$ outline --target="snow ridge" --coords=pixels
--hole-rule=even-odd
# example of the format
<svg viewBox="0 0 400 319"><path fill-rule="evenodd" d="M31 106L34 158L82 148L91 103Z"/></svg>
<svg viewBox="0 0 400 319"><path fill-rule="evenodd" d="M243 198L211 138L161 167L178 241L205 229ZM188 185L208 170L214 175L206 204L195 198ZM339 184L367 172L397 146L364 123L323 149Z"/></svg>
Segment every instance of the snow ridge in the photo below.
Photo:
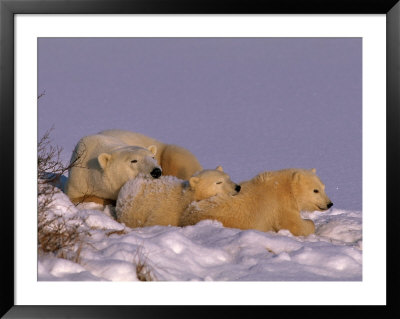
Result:
<svg viewBox="0 0 400 319"><path fill-rule="evenodd" d="M64 193L60 192L55 195L55 202L49 214L53 216L61 216L69 223L79 224L79 230L87 232L83 245L75 247L76 256L72 258L61 258L54 253L40 254L38 260L38 280L43 281L133 281L143 279L138 270L145 268L149 275L148 280L167 281L355 281L362 280L362 212L331 209L325 212L302 213L303 217L312 219L316 225L316 234L305 237L296 237L286 230L282 230L277 233L225 228L218 221L205 220L193 226L181 227L159 226L131 229L117 222L112 215L113 208L109 206L105 207L91 203L84 203L75 207ZM130 181L123 191L134 197L139 181Z"/></svg>

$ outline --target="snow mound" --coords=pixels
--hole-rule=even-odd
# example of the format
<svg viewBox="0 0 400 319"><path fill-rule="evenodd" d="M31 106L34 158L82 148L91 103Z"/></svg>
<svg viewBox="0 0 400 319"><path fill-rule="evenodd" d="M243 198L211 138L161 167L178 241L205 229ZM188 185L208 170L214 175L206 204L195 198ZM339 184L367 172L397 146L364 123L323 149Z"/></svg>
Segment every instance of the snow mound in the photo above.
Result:
<svg viewBox="0 0 400 319"><path fill-rule="evenodd" d="M316 212L312 214L308 213L302 213L303 217L312 219L316 225L316 234L322 237L341 242L358 245L361 249L362 243L362 222L361 224L362 215L362 211L349 211L333 209L329 214L322 212Z"/></svg>
<svg viewBox="0 0 400 319"><path fill-rule="evenodd" d="M125 281L145 280L168 281L356 281L362 280L362 212L331 209L325 212L302 213L303 217L312 219L316 225L316 234L305 237L292 235L288 230L282 230L277 233L225 228L218 221L206 220L192 226L182 227L159 226L131 229L115 221L112 207L108 206L104 208L98 205L89 203L81 204L75 207L62 192L56 194L51 214L76 225L86 233L83 243L74 248L75 255L70 252L61 258L54 253L40 254L38 258L38 279L42 281Z"/></svg>

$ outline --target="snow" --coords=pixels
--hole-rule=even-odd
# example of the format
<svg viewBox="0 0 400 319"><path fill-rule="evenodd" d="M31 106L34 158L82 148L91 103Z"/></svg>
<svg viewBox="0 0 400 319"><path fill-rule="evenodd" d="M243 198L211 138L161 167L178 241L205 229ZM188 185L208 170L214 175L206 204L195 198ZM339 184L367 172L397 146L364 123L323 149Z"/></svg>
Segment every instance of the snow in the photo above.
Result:
<svg viewBox="0 0 400 319"><path fill-rule="evenodd" d="M49 216L62 216L64 222L79 226L78 231L84 234L83 241L68 251L68 259L57 257L54 253L40 254L38 260L38 281L138 281L141 271L137 272L138 267L142 266L149 279L156 281L358 281L362 279L362 215L360 211L348 211L333 208L325 212L303 213L303 217L311 218L316 223L316 234L305 237L293 236L288 230L282 230L277 233L225 228L217 221L205 220L193 226L182 227L158 226L131 229L115 221L112 212L113 208L92 203L79 204L76 208L64 193L58 192L55 197L54 206L50 209Z"/></svg>

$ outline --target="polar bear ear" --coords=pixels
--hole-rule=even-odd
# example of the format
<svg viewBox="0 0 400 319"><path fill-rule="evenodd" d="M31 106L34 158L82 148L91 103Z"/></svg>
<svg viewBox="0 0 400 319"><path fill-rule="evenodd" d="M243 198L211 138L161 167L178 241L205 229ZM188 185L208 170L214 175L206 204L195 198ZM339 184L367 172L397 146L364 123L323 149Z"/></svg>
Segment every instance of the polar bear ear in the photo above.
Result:
<svg viewBox="0 0 400 319"><path fill-rule="evenodd" d="M216 170L223 172L223 170L222 166L218 166L217 165Z"/></svg>
<svg viewBox="0 0 400 319"><path fill-rule="evenodd" d="M192 188L194 188L198 183L200 179L199 177L192 177L189 179L189 183Z"/></svg>
<svg viewBox="0 0 400 319"><path fill-rule="evenodd" d="M312 173L316 173L316 168L312 168L311 171Z"/></svg>
<svg viewBox="0 0 400 319"><path fill-rule="evenodd" d="M300 180L301 174L300 172L296 171L294 173L293 171L292 177L292 181L294 182L298 182Z"/></svg>
<svg viewBox="0 0 400 319"><path fill-rule="evenodd" d="M155 156L157 152L157 147L154 145L150 145L148 148L149 151Z"/></svg>
<svg viewBox="0 0 400 319"><path fill-rule="evenodd" d="M103 153L98 156L98 161L102 169L104 170L107 166L111 158L111 155L106 153Z"/></svg>

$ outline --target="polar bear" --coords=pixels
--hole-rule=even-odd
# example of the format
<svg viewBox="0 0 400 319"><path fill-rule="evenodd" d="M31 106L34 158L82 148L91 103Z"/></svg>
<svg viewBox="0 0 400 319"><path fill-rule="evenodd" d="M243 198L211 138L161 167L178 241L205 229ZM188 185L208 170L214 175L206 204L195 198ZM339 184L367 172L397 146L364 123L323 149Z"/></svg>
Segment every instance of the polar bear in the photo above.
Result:
<svg viewBox="0 0 400 319"><path fill-rule="evenodd" d="M89 201L96 202L102 204L114 204L120 189L125 182L141 174L149 178L157 178L161 176L162 172L154 157L157 151L157 147L152 145L147 148L136 146L130 146L111 136L99 135L91 135L82 138L77 144L73 152L70 162L69 176L65 187L65 191L73 203L77 203Z"/></svg>
<svg viewBox="0 0 400 319"><path fill-rule="evenodd" d="M159 225L166 225L178 226L179 216L184 210L193 201L197 202L210 197L220 194L225 194L228 196L236 195L240 191L241 187L230 180L229 174L224 173L222 167L218 166L215 170L203 170L193 176L187 181L182 180L172 176L163 176L156 180L148 180L137 178L129 181L122 187L117 200L116 209L117 220L132 228Z"/></svg>
<svg viewBox="0 0 400 319"><path fill-rule="evenodd" d="M147 147L154 144L157 148L156 158L163 171L163 175L169 175L178 177L180 179L187 180L195 173L203 169L196 157L188 150L180 146L170 144L166 144L155 139L142 134L123 130L106 130L101 132L98 134L114 137L129 145Z"/></svg>
<svg viewBox="0 0 400 319"><path fill-rule="evenodd" d="M179 226L193 225L202 220L209 219L218 220L226 227L245 229L254 229L262 231L277 231L281 229L287 229L295 236L306 236L315 232L314 223L310 220L303 220L300 215L300 211L323 211L329 209L333 204L326 194L324 185L316 174L316 170L294 169L286 169L278 171L261 173L249 181L242 183L242 191L235 197L221 196L204 200L194 205L190 205L181 216Z"/></svg>

